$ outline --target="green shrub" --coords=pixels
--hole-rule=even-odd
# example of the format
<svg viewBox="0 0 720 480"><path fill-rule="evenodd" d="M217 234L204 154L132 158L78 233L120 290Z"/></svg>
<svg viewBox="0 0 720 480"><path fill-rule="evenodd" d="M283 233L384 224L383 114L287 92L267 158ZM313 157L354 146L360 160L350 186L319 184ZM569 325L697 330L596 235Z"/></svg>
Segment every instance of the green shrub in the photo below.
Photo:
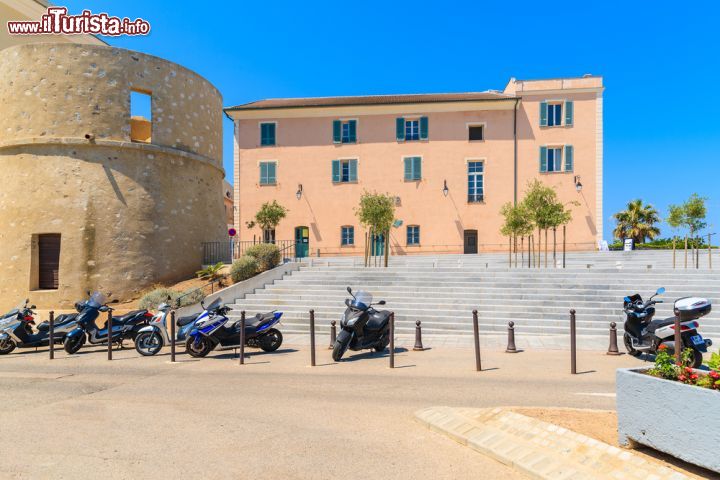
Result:
<svg viewBox="0 0 720 480"><path fill-rule="evenodd" d="M281 256L279 248L276 245L267 243L263 243L261 244L253 245L246 250L245 255L248 256L253 257L257 260L258 266L258 271L262 272L273 268L280 264L281 260Z"/></svg>
<svg viewBox="0 0 720 480"><path fill-rule="evenodd" d="M176 300L180 295L180 293L176 291L164 287L160 287L149 292L142 296L139 302L139 309L153 310L156 309L161 303L168 302L168 297L171 297L169 302L172 306Z"/></svg>
<svg viewBox="0 0 720 480"><path fill-rule="evenodd" d="M164 287L159 287L143 295L139 302L139 309L154 310L162 303L169 303L172 307L177 308L199 303L205 296L205 294L202 289L192 289L181 292Z"/></svg>
<svg viewBox="0 0 720 480"><path fill-rule="evenodd" d="M252 277L258 273L258 261L253 257L246 255L233 262L230 273L233 282L239 282Z"/></svg>

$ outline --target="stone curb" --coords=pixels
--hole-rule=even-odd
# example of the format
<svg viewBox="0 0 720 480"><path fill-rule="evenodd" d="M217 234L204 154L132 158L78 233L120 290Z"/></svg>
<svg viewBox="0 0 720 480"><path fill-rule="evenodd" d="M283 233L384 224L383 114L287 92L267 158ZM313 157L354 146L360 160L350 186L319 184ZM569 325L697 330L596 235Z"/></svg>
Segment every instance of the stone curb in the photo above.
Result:
<svg viewBox="0 0 720 480"><path fill-rule="evenodd" d="M646 460L633 453L558 426L501 408L484 409L441 407L424 408L415 413L416 420L430 429L516 469L534 478L551 480L564 479L617 479L682 480L690 477L664 466Z"/></svg>

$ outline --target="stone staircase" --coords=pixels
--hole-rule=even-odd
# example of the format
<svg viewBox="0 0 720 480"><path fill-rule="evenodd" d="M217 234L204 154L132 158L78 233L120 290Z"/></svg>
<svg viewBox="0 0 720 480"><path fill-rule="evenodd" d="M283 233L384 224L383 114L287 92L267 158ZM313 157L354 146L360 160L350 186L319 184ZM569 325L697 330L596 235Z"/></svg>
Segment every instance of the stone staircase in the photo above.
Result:
<svg viewBox="0 0 720 480"><path fill-rule="evenodd" d="M698 270L673 270L664 264L668 252L600 252L568 254L568 269L546 268L536 269L520 268L507 269L507 255L492 254L465 256L456 255L395 257L388 268L362 267L362 258L312 259L299 270L235 302L233 316L243 309L252 314L260 311L279 310L283 312L283 331L289 333L308 332L309 309L314 309L318 332L328 332L330 320L338 320L343 312L347 286L372 292L375 300L386 299L385 309L395 311L397 334L413 334L416 319L422 321L423 332L432 335L470 335L472 331L472 309L478 309L480 328L485 333L504 334L509 321L515 322L517 331L525 335L567 335L569 328L569 309L577 310L577 334L585 336L601 336L606 342L610 322L616 321L621 335L623 322L622 303L623 296L638 292L646 298L662 285L668 290L662 297L667 303L658 305L657 319L672 316L672 301L679 297L692 295L710 298L716 304L720 299L720 275L705 268ZM720 340L720 322L714 312L701 320L701 331L706 337Z"/></svg>

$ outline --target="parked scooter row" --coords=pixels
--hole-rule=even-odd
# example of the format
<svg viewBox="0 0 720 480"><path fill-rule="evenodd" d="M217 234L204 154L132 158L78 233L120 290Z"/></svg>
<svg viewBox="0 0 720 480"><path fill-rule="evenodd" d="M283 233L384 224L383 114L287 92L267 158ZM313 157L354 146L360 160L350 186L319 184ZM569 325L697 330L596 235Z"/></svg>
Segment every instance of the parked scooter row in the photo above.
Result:
<svg viewBox="0 0 720 480"><path fill-rule="evenodd" d="M109 341L122 347L125 340L132 340L137 351L144 356L157 355L165 345L171 343L167 325L172 308L167 301L158 307L158 313L154 315L146 310L136 310L121 316L113 316L111 330L107 321L99 329L96 322L101 313L108 312L112 315L113 309L108 303L109 294L98 292L88 293L89 299L75 303L77 313L60 315L54 320L53 343L63 344L66 353L75 354L87 343L94 345L105 344ZM178 318L176 322L177 329L176 342L185 343L188 354L195 357L204 357L217 348L234 348L239 346L241 321L229 319L227 315L231 309L218 298L207 306L201 301L202 313ZM33 348L50 345L49 321L37 325L37 331L33 331L35 312L36 307L25 300L16 308L0 316L0 355L7 354L18 348ZM282 333L275 327L283 313L274 311L266 314L259 314L246 320L245 329L245 345L269 352L277 350L283 342Z"/></svg>

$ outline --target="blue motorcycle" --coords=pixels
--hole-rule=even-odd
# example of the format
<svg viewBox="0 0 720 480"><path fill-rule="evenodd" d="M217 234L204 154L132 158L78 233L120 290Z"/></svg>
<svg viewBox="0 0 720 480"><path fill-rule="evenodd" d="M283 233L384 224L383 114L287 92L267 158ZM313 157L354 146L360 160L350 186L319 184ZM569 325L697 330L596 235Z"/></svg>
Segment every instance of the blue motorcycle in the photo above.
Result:
<svg viewBox="0 0 720 480"><path fill-rule="evenodd" d="M221 304L221 299L217 299L205 309L202 316L198 317L189 333L186 343L187 352L192 356L197 358L206 356L219 345L222 348L237 348L240 344L240 338L241 324L240 320L229 320L226 315L232 308ZM282 313L274 311L264 314L259 314L246 320L245 331L245 345L254 348L259 348L266 352L273 352L281 346L283 339L282 333L274 327L280 320Z"/></svg>

